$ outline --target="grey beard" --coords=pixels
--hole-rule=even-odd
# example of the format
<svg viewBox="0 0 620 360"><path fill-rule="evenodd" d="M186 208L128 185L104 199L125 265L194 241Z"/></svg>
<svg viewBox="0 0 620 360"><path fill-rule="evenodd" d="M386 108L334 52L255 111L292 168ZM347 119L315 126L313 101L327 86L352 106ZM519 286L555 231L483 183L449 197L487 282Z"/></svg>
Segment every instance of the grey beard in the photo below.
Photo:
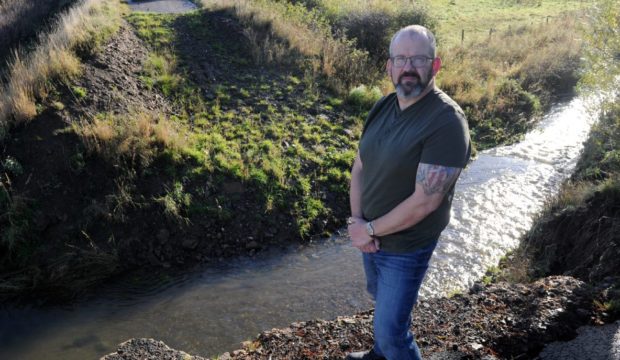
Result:
<svg viewBox="0 0 620 360"><path fill-rule="evenodd" d="M396 87L397 96L404 99L409 100L417 97L422 93L424 89L420 83L419 82L409 91L407 91L403 85L399 83Z"/></svg>

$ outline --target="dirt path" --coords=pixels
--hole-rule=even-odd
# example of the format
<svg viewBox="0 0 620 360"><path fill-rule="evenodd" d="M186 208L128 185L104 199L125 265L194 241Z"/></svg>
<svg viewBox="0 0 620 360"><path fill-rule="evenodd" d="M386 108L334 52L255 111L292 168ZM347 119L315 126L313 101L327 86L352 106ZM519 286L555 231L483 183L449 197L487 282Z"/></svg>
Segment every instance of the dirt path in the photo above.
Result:
<svg viewBox="0 0 620 360"><path fill-rule="evenodd" d="M164 13L182 13L196 9L197 9L197 6L191 2L187 0L153 0L133 1L129 0L128 4L132 10L137 11L151 12Z"/></svg>

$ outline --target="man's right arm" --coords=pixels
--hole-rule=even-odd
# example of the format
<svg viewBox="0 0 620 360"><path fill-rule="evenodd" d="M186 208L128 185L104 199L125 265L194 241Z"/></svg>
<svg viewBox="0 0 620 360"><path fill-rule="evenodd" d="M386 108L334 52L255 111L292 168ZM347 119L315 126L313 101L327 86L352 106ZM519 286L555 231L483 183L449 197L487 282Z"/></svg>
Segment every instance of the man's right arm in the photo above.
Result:
<svg viewBox="0 0 620 360"><path fill-rule="evenodd" d="M350 200L351 216L357 218L362 219L362 208L361 204L362 188L361 178L362 164L359 152L359 150L355 158L351 172L350 191Z"/></svg>
<svg viewBox="0 0 620 360"><path fill-rule="evenodd" d="M379 244L376 240L369 236L366 230L366 222L363 218L362 209L362 163L360 155L358 150L351 172L350 193L350 199L351 215L355 222L348 224L348 231L352 241L352 245L364 252L377 252Z"/></svg>

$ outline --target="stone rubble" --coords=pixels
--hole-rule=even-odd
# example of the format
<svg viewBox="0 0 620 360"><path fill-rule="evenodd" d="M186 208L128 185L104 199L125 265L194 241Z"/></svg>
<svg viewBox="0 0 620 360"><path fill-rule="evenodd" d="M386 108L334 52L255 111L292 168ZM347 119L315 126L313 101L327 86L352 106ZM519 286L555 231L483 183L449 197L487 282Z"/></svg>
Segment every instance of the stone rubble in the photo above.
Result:
<svg viewBox="0 0 620 360"><path fill-rule="evenodd" d="M574 278L565 276L551 276L529 284L514 284L503 282L489 285L475 284L469 294L456 295L449 298L439 298L420 301L415 309L413 330L425 358L436 360L465 359L535 359L546 344L574 339L581 326L602 324L604 315L596 308L594 300L599 291ZM258 335L254 340L243 343L241 349L220 355L219 359L241 360L260 359L342 359L347 352L372 347L372 325L373 311L369 310L352 316L340 317L330 321L320 320L293 323L287 328L266 331ZM139 339L123 343L116 354L107 355L103 360L124 360L143 359L148 355L148 359L175 359L145 352L145 343L154 342L152 348L165 356L172 356L162 350L163 343L152 340ZM560 359L557 357L548 357L544 359Z"/></svg>

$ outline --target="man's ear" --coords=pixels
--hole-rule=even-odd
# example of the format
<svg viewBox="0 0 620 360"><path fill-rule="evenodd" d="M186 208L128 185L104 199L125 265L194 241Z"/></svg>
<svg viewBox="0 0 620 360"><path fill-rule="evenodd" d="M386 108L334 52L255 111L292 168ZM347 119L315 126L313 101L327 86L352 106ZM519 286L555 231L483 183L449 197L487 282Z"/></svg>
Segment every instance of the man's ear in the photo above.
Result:
<svg viewBox="0 0 620 360"><path fill-rule="evenodd" d="M442 63L441 59L440 57L436 57L433 61L432 66L433 76L435 76L439 71L441 67Z"/></svg>

